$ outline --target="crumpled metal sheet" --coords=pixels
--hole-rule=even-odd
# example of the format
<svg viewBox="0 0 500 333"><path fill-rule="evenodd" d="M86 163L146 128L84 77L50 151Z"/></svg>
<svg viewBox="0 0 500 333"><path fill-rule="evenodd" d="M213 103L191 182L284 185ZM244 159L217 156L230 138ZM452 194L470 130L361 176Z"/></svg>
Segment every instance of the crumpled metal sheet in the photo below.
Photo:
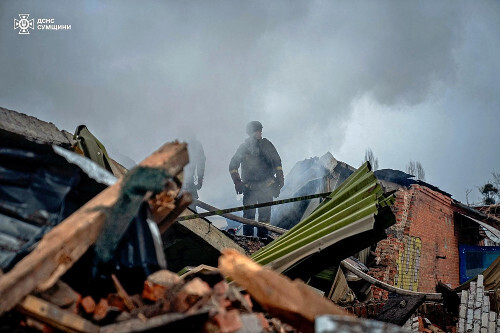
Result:
<svg viewBox="0 0 500 333"><path fill-rule="evenodd" d="M11 146L3 141L0 145L0 268L5 272L9 271L14 265L35 248L39 240L51 229L108 186L116 182L116 177L90 160L57 146L31 143L25 146ZM117 270L125 271L133 269L141 276L149 274L160 268L164 268L164 258L158 258L154 244L158 237L154 237L146 220L146 214L142 211L134 220L116 252L115 260L111 263L112 267L104 272L95 267L92 271L86 262L83 267L75 268L78 273L86 272L85 279L109 274ZM83 279L82 275L77 273L76 278Z"/></svg>
<svg viewBox="0 0 500 333"><path fill-rule="evenodd" d="M0 268L4 271L10 270L14 264L31 251L45 233L106 187L92 180L79 168L70 164L60 156L56 155L48 145L31 145L31 149L9 147L5 144L0 146Z"/></svg>
<svg viewBox="0 0 500 333"><path fill-rule="evenodd" d="M279 272L285 272L292 268L307 264L302 259L306 258L310 261L315 258L322 258L326 253L333 254L343 254L345 258L373 244L374 239L385 237L385 229L396 222L394 215L388 207L394 203L394 195L386 194L371 170L369 163L365 163L335 190L329 196L330 200L324 202L310 215L304 219L282 236L252 255L252 259L259 263ZM354 252L348 251L346 247L338 248L332 253L327 252L336 244L351 239L357 239L362 242L352 242L354 246L361 247ZM328 261L318 259L318 267ZM366 237L358 239L358 236L366 233Z"/></svg>
<svg viewBox="0 0 500 333"><path fill-rule="evenodd" d="M457 214L478 224L484 229L488 237L497 243L500 242L500 230L497 229L485 223L466 215L459 213L457 213Z"/></svg>
<svg viewBox="0 0 500 333"><path fill-rule="evenodd" d="M58 146L53 145L54 152L63 157L70 163L75 164L91 178L100 183L105 184L109 186L113 185L118 179L111 173L98 165L91 160L85 157L80 155Z"/></svg>

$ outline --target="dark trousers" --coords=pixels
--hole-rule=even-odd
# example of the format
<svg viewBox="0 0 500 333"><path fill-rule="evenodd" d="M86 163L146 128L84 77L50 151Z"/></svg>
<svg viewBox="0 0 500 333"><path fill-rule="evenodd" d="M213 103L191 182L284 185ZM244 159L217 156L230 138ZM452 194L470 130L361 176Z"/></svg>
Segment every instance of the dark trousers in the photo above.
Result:
<svg viewBox="0 0 500 333"><path fill-rule="evenodd" d="M243 205L252 205L254 204L268 202L273 200L273 194L269 187L265 188L246 188L243 194ZM258 221L268 223L270 222L271 214L271 206L258 208ZM243 211L243 217L249 219L254 220L255 218L256 209L251 209ZM249 236L253 236L254 227L249 225L243 225L243 234ZM258 226L257 231L257 237L266 237L268 233L267 229Z"/></svg>

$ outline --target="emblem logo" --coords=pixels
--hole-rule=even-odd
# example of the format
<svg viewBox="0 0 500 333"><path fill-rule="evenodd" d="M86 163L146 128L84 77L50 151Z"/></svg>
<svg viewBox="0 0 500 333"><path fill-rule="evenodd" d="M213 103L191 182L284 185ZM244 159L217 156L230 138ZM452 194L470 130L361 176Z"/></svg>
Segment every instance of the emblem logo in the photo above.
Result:
<svg viewBox="0 0 500 333"><path fill-rule="evenodd" d="M15 19L14 20L14 30L19 29L19 33L17 34L30 34L29 29L34 29L34 19L27 19L29 18L29 14L18 14L20 19L19 20Z"/></svg>

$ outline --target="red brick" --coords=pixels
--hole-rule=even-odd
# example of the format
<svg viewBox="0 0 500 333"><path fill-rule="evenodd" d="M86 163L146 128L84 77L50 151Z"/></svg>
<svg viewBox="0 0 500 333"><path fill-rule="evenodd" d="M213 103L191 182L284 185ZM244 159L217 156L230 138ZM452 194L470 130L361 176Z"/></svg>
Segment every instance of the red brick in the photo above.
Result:
<svg viewBox="0 0 500 333"><path fill-rule="evenodd" d="M89 314L93 313L96 307L96 304L94 300L91 296L87 296L83 298L80 304L85 313Z"/></svg>
<svg viewBox="0 0 500 333"><path fill-rule="evenodd" d="M203 281L199 278L195 278L187 283L186 283L175 297L174 304L175 309L179 312L185 312L201 299L206 298L212 294L212 290L207 283Z"/></svg>

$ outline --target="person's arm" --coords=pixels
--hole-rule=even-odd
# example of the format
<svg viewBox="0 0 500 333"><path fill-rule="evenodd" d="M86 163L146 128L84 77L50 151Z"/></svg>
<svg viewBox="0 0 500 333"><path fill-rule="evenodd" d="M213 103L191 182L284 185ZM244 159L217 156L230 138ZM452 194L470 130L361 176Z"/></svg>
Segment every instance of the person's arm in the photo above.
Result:
<svg viewBox="0 0 500 333"><path fill-rule="evenodd" d="M239 174L238 170L240 166L242 159L242 147L240 146L235 154L231 159L229 166L229 171L232 179L235 186L236 193L239 194L243 193L244 185Z"/></svg>
<svg viewBox="0 0 500 333"><path fill-rule="evenodd" d="M282 164L281 159L276 149L272 143L268 140L266 138L267 144L266 150L269 158L273 167L273 171L276 175L276 179L277 183L280 189L284 186L284 176L282 168Z"/></svg>

